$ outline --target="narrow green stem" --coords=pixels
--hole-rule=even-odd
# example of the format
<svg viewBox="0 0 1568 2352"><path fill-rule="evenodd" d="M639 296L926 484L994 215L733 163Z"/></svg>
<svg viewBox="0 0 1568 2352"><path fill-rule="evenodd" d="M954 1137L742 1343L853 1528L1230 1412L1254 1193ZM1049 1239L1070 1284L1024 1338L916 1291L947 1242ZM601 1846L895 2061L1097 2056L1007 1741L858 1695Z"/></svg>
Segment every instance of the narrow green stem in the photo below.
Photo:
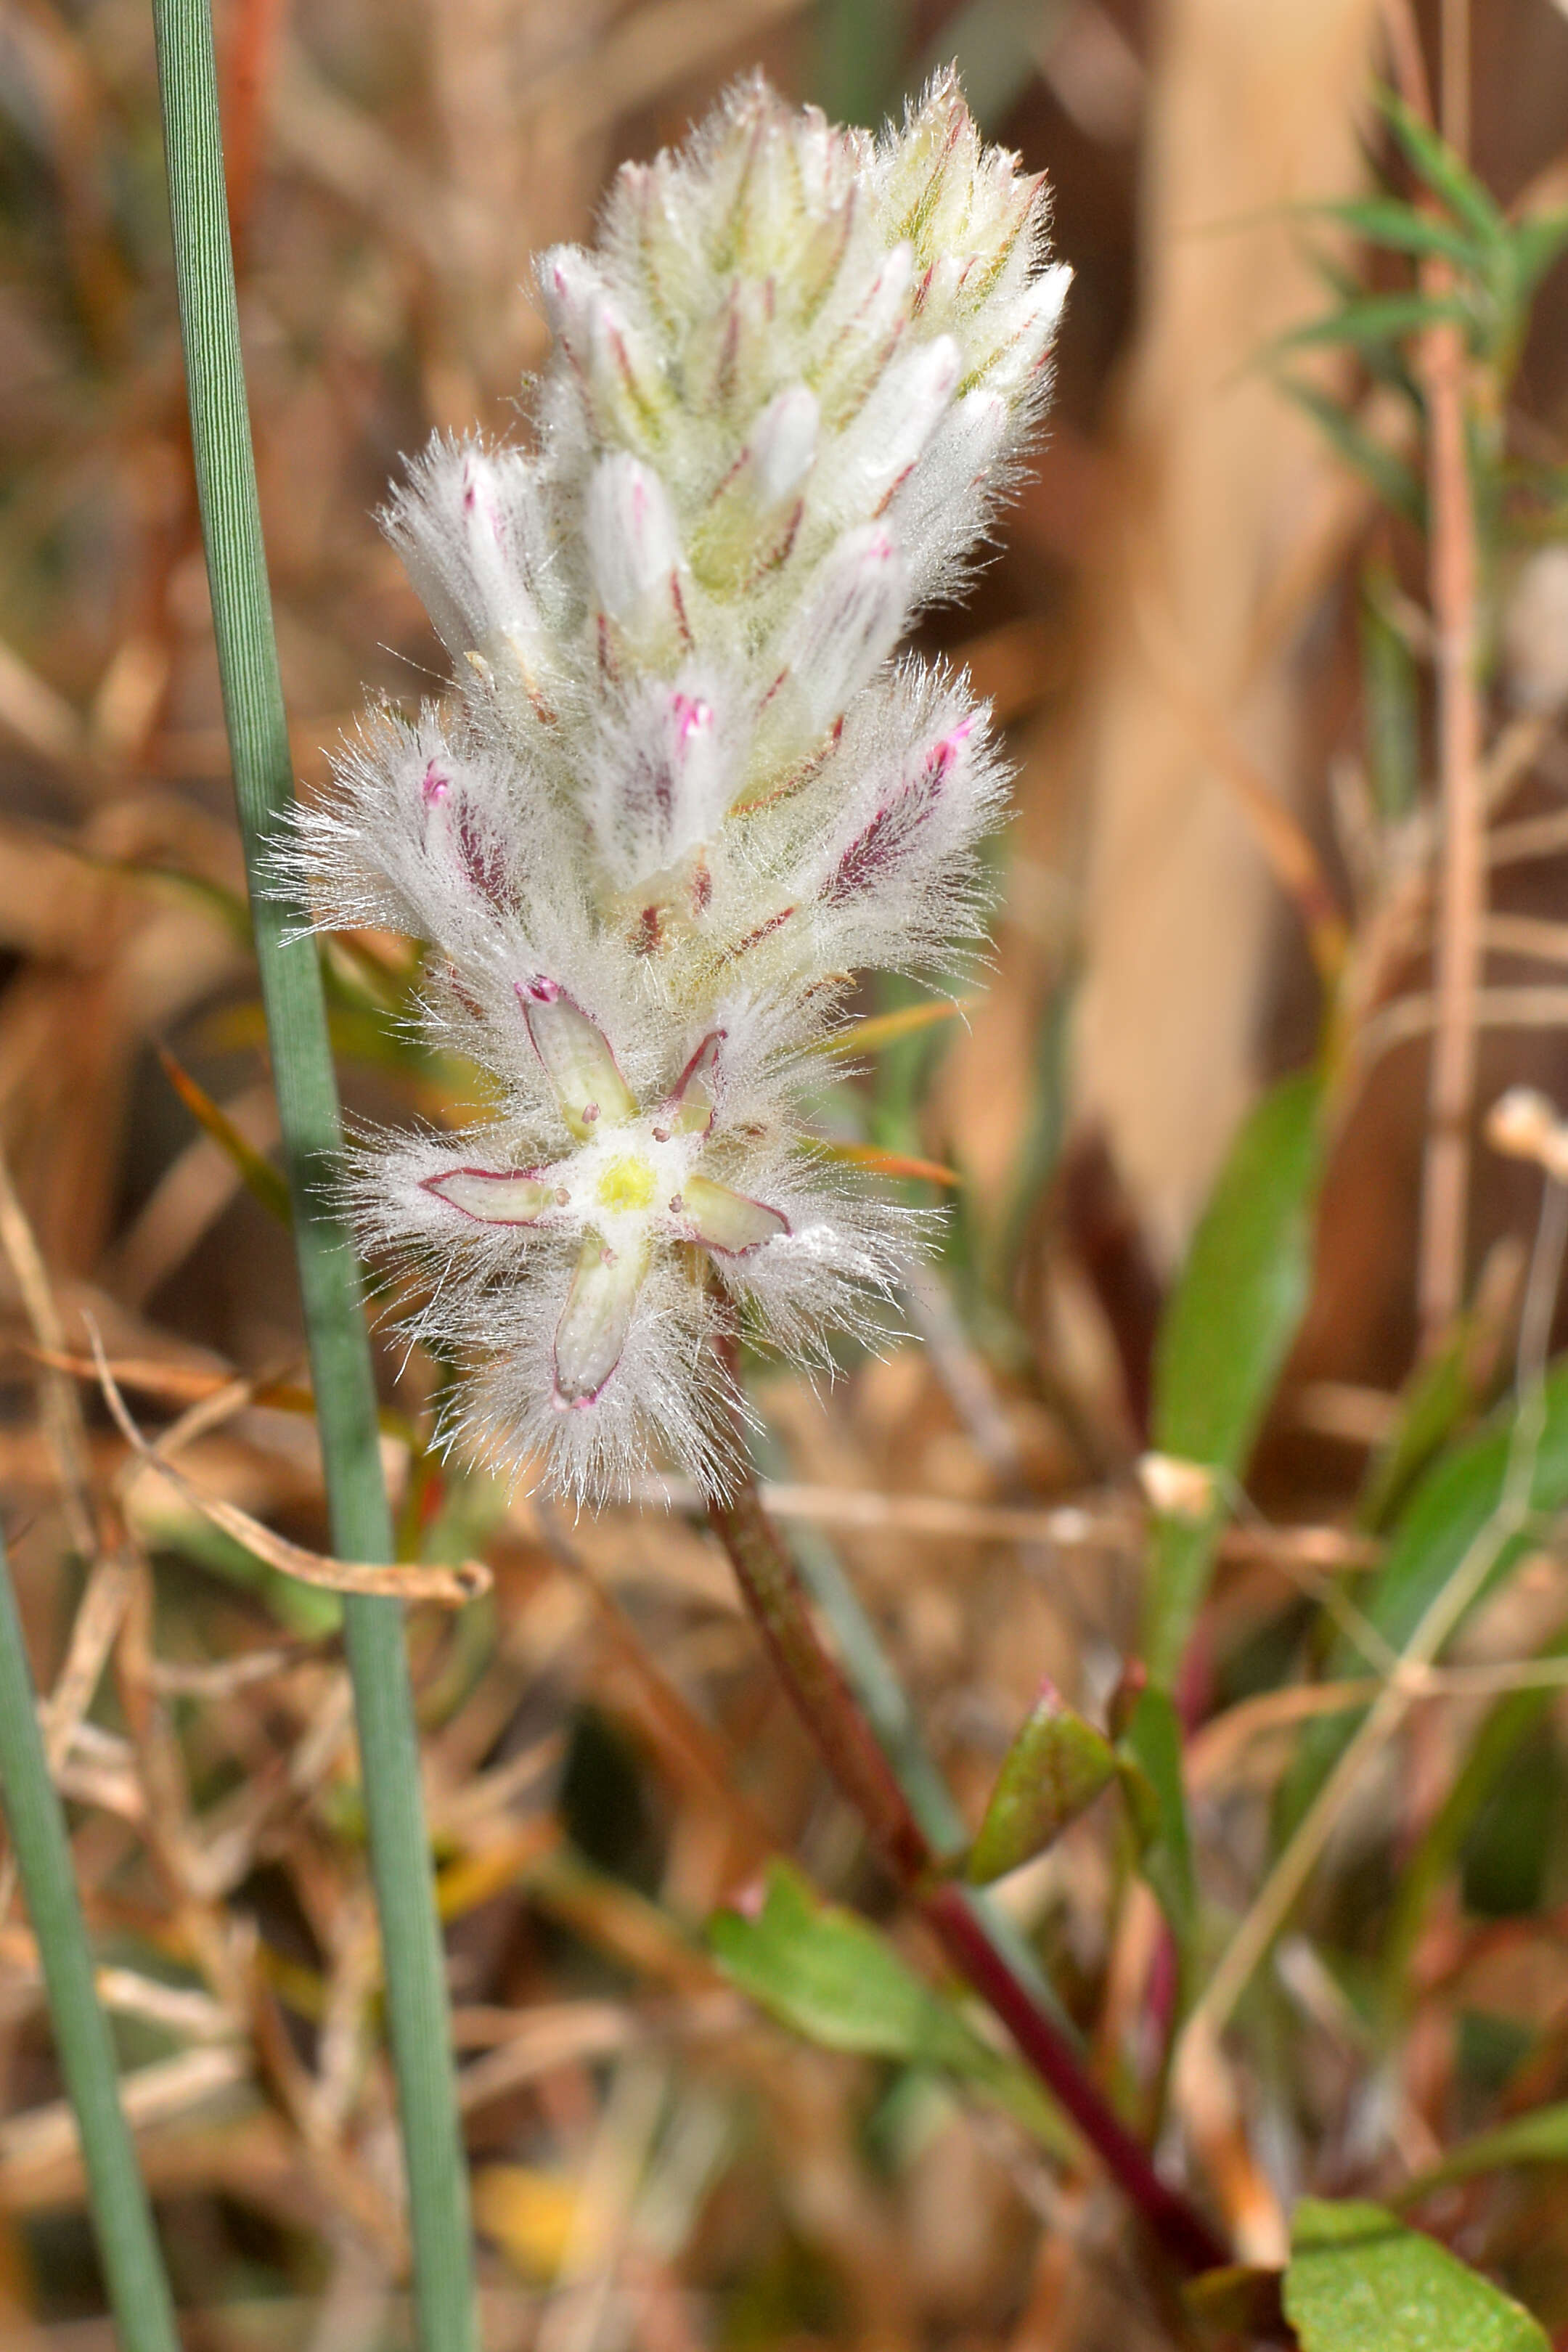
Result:
<svg viewBox="0 0 1568 2352"><path fill-rule="evenodd" d="M332 1201L342 1134L317 950L270 873L269 856L287 828L294 789L255 478L226 209L209 0L153 0L177 281L196 474L227 730L250 886L257 950L291 1199L301 1289L334 1547L342 1558L389 1560L394 1538L380 1459L376 1399L355 1249ZM356 1595L345 1601L346 1647L353 1689L408 2178L416 2300L424 2352L472 2352L475 2337L468 2183L452 2070L449 2017L400 1603Z"/></svg>
<svg viewBox="0 0 1568 2352"><path fill-rule="evenodd" d="M179 2352L174 2310L146 2193L119 2095L116 2058L108 2025L97 1998L86 1927L76 1883L63 1809L48 1767L4 1542L0 1538L0 1791L42 1965L61 2071L77 2116L92 2213L110 2306L124 2352Z"/></svg>

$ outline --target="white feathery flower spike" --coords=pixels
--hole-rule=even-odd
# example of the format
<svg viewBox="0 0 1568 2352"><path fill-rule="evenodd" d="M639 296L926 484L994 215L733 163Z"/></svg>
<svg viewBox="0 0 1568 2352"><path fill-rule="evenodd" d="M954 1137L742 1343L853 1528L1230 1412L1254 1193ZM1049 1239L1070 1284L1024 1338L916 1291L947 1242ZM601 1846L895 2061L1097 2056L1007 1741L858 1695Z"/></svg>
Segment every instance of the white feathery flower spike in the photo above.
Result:
<svg viewBox="0 0 1568 2352"><path fill-rule="evenodd" d="M537 278L554 339L522 446L437 439L392 500L385 523L457 665L454 697L413 722L378 715L340 763L335 792L302 815L287 866L322 924L386 924L429 943L425 1026L494 1080L497 1118L467 1134L381 1135L362 1146L351 1181L361 1233L431 1277L415 1328L467 1367L448 1439L585 1501L607 1496L662 1454L721 1496L738 1475L735 1389L723 1347L739 1317L792 1355L823 1364L833 1330L869 1330L919 1240L918 1223L813 1156L802 1132L803 1054L832 1027L856 971L952 969L981 932L977 843L998 819L1004 783L985 711L953 676L895 653L916 609L958 586L1048 398L1050 351L1069 272L1047 259L1045 185L980 140L952 76L940 77L902 126L874 137L785 107L759 78L739 86L682 149L618 174L595 247L544 255Z"/></svg>

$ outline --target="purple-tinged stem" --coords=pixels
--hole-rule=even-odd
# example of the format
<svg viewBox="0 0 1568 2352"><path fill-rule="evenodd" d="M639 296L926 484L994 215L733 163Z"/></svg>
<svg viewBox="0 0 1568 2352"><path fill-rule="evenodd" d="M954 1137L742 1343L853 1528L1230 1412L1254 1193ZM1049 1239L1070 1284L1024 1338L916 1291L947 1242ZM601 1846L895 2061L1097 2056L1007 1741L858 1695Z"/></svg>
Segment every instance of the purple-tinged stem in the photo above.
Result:
<svg viewBox="0 0 1568 2352"><path fill-rule="evenodd" d="M954 1965L1006 2026L1020 2053L1096 2152L1179 2270L1192 2275L1227 2264L1233 2257L1214 2229L1185 2198L1159 2176L1146 2149L1118 2117L1072 2048L1039 2008L994 1943L963 1887L949 1880L921 1894L919 1906Z"/></svg>
<svg viewBox="0 0 1568 2352"><path fill-rule="evenodd" d="M742 1591L782 1679L841 1790L861 1815L873 1845L900 1887L918 1883L931 1866L932 1853L887 1759L842 1670L817 1633L800 1574L764 1510L754 1481L750 1475L731 1502L710 1506L710 1521L728 1551Z"/></svg>
<svg viewBox="0 0 1568 2352"><path fill-rule="evenodd" d="M965 1889L936 1874L931 1849L850 1685L818 1634L800 1574L763 1507L754 1479L749 1475L732 1501L710 1507L710 1522L728 1551L742 1592L788 1692L841 1790L860 1814L876 1851L900 1887L922 1915L954 1965L1005 2025L1020 2053L1099 2156L1180 2273L1192 2276L1232 2259L1222 2241L1194 2206L1159 2177L1148 2153L1119 2118L1067 2037L1040 2007L994 1942Z"/></svg>

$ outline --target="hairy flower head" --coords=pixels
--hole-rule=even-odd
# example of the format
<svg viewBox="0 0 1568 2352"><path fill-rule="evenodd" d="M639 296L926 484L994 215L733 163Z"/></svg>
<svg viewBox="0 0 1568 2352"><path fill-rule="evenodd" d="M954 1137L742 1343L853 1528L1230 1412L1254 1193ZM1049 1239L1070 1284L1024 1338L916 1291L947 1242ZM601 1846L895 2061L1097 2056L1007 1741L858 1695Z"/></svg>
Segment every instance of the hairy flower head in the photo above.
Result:
<svg viewBox="0 0 1568 2352"><path fill-rule="evenodd" d="M826 1171L801 1138L802 1063L858 969L949 967L980 920L975 844L995 820L1002 786L987 719L960 678L893 654L917 607L957 583L1048 394L1048 354L1068 273L1046 262L1044 185L981 142L952 78L940 79L903 127L874 138L785 108L760 79L741 86L682 150L619 173L593 252L559 247L537 265L553 341L523 446L437 440L391 503L386 524L457 665L449 706L373 721L341 765L336 793L302 818L295 861L323 921L388 923L430 943L427 1029L493 1076L498 1116L472 1134L379 1138L358 1160L353 1194L367 1237L424 1262L434 1280L416 1328L468 1366L452 1433L514 1466L540 1458L563 1489L591 1497L619 1486L658 1449L719 1492L733 1474L733 1386L716 1343L742 1307L763 1335L809 1359L890 1290L910 1243L908 1220Z"/></svg>

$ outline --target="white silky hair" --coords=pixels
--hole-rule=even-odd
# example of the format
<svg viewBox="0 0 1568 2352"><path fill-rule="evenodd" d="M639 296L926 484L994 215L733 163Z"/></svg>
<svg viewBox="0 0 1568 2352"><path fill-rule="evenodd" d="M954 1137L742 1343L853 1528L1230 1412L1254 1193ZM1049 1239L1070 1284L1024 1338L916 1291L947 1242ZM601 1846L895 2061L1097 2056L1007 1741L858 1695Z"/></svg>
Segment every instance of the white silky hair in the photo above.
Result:
<svg viewBox="0 0 1568 2352"><path fill-rule="evenodd" d="M836 1333L874 1344L932 1221L892 1205L812 1147L805 1116L854 972L957 971L982 938L986 897L977 848L1001 814L1005 775L967 679L896 653L916 610L961 586L1049 398L1049 358L1068 273L1047 258L1045 185L980 139L952 76L939 77L900 127L876 137L784 106L760 78L738 85L683 148L617 175L592 251L557 247L536 265L553 343L517 446L438 436L411 467L383 519L455 663L452 695L413 717L373 712L277 862L320 926L386 926L429 943L419 1020L431 1045L464 1055L489 1078L495 1116L468 1130L363 1134L344 1181L362 1239L407 1268L409 1328L461 1367L442 1441L590 1504L622 1490L663 1459L722 1496L742 1465L731 1343L741 1329L827 1373ZM574 1379L579 1325L611 1370ZM489 1211L507 1176L525 1178L526 1210Z"/></svg>

